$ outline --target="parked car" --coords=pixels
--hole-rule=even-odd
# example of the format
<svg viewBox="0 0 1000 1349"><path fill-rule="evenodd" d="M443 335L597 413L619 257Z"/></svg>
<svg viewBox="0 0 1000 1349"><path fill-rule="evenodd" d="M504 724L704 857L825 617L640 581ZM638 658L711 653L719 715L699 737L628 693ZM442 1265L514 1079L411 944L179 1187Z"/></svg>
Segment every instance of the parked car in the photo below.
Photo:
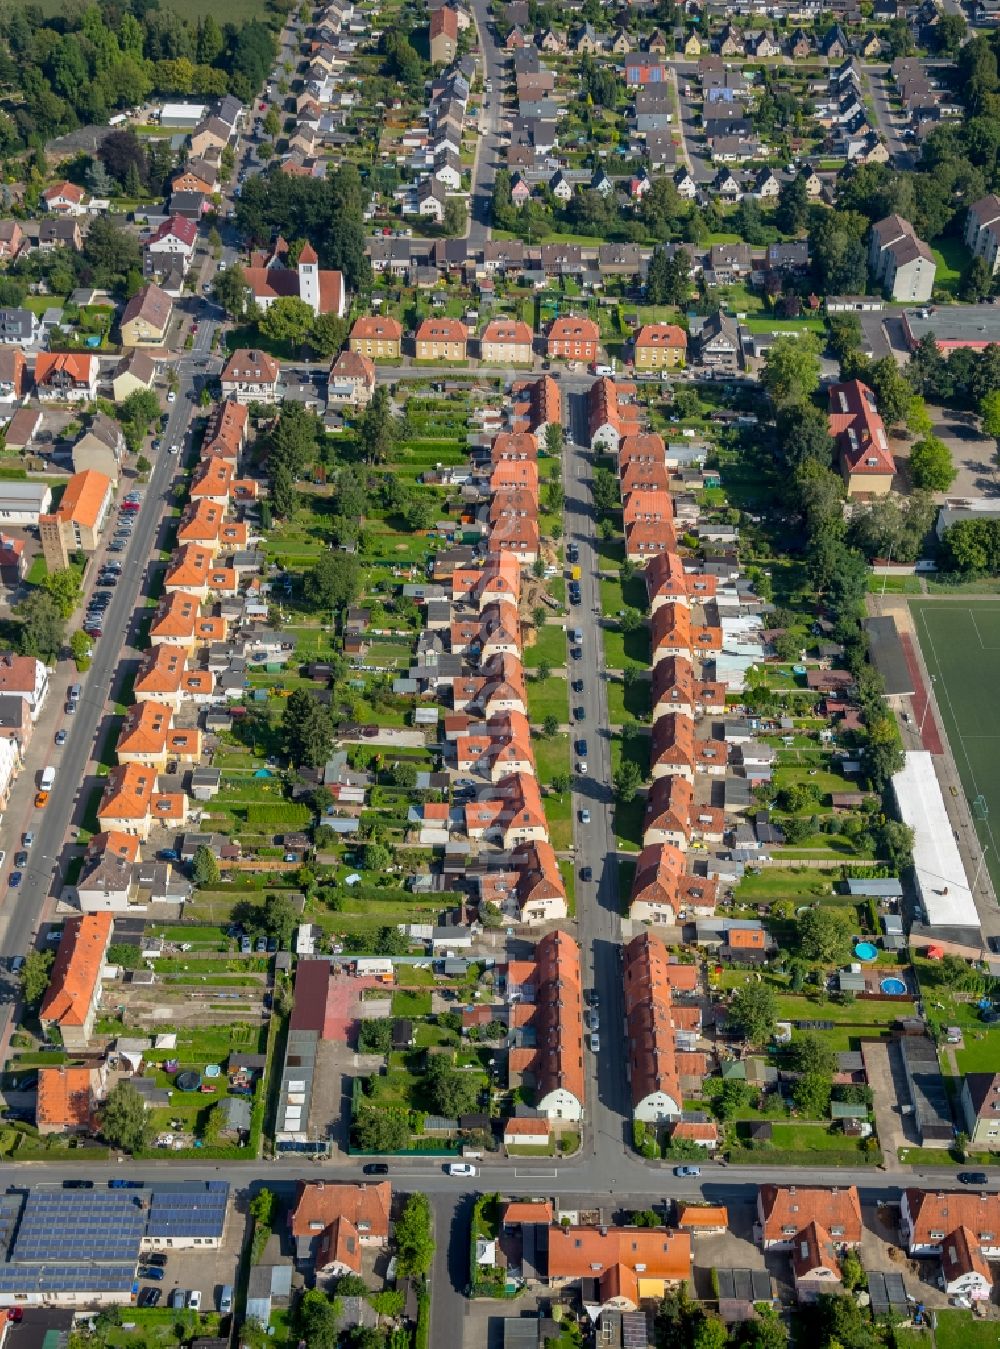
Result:
<svg viewBox="0 0 1000 1349"><path fill-rule="evenodd" d="M163 1268L154 1266L145 1266L140 1268L139 1273L140 1278L156 1282L162 1282L165 1277L165 1272Z"/></svg>
<svg viewBox="0 0 1000 1349"><path fill-rule="evenodd" d="M34 806L38 809L44 809L49 801L49 792L46 790L41 790L36 793L34 800Z"/></svg>
<svg viewBox="0 0 1000 1349"><path fill-rule="evenodd" d="M140 1307L151 1308L157 1306L161 1297L161 1289L154 1287L147 1287L140 1292L137 1305Z"/></svg>
<svg viewBox="0 0 1000 1349"><path fill-rule="evenodd" d="M450 1176L463 1177L473 1177L477 1175L477 1170L475 1166L469 1163L461 1162L453 1162L446 1165L446 1171Z"/></svg>
<svg viewBox="0 0 1000 1349"><path fill-rule="evenodd" d="M179 1310L184 1308L187 1303L188 1294L186 1290L176 1288L169 1294L168 1304L171 1309Z"/></svg>
<svg viewBox="0 0 1000 1349"><path fill-rule="evenodd" d="M201 1307L202 1295L200 1290L192 1290L189 1294L187 1304L188 1308L193 1311L199 1312Z"/></svg>
<svg viewBox="0 0 1000 1349"><path fill-rule="evenodd" d="M591 882L593 878L593 872L591 866L585 866L581 868L580 876L582 881L587 882Z"/></svg>
<svg viewBox="0 0 1000 1349"><path fill-rule="evenodd" d="M592 1033L589 1038L589 1045L591 1050L594 1054L598 1054L600 1051L600 1036L596 1033Z"/></svg>
<svg viewBox="0 0 1000 1349"><path fill-rule="evenodd" d="M11 872L8 884L10 889L16 889L21 885L23 878L22 871L16 870Z"/></svg>
<svg viewBox="0 0 1000 1349"><path fill-rule="evenodd" d="M61 729L55 733L55 745L60 747L66 744L67 738L67 732L65 729Z"/></svg>
<svg viewBox="0 0 1000 1349"><path fill-rule="evenodd" d="M674 1176L680 1178L696 1178L701 1176L701 1168L697 1166L683 1165L674 1168Z"/></svg>
<svg viewBox="0 0 1000 1349"><path fill-rule="evenodd" d="M363 1166L363 1174L368 1175L385 1175L389 1174L389 1168L387 1164L383 1163L370 1163Z"/></svg>
<svg viewBox="0 0 1000 1349"><path fill-rule="evenodd" d="M972 1172L964 1172L958 1173L957 1180L963 1184L984 1186L988 1184L988 1176L986 1172L978 1171Z"/></svg>

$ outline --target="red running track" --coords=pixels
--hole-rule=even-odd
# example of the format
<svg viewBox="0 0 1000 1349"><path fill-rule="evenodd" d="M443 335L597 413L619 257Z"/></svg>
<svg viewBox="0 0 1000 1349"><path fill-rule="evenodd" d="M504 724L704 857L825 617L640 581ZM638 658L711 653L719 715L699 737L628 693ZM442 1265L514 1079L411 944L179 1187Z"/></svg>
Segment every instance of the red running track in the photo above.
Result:
<svg viewBox="0 0 1000 1349"><path fill-rule="evenodd" d="M912 638L908 633L900 633L909 672L911 676L915 692L911 701L917 727L922 726L922 743L925 750L936 755L944 754L944 747L933 709L927 710L929 700Z"/></svg>

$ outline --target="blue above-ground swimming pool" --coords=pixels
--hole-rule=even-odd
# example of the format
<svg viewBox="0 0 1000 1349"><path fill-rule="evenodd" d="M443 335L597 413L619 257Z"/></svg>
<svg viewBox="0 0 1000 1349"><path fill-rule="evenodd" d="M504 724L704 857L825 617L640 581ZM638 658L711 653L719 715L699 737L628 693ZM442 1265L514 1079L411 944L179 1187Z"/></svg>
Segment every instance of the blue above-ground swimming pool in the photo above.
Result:
<svg viewBox="0 0 1000 1349"><path fill-rule="evenodd" d="M854 952L857 958L863 961L873 961L877 958L878 952L876 946L869 942L862 941L855 945Z"/></svg>
<svg viewBox="0 0 1000 1349"><path fill-rule="evenodd" d="M907 991L907 987L905 983L902 979L895 977L886 977L880 981L880 989L884 994L898 996L904 995Z"/></svg>

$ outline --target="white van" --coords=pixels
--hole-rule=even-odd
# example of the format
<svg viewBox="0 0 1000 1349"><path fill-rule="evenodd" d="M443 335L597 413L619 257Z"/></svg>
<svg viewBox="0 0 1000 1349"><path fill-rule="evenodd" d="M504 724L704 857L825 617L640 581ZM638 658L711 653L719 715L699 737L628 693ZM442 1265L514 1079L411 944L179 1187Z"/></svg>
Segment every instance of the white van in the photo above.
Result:
<svg viewBox="0 0 1000 1349"><path fill-rule="evenodd" d="M42 770L40 781L40 786L41 790L50 791L54 783L56 774L55 768L48 766Z"/></svg>

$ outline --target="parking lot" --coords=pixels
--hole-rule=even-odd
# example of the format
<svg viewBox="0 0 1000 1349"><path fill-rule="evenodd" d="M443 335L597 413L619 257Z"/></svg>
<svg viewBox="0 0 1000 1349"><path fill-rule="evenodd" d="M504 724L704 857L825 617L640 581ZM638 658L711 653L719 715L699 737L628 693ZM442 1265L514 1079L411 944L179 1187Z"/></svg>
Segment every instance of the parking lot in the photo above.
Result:
<svg viewBox="0 0 1000 1349"><path fill-rule="evenodd" d="M163 1281L140 1278L140 1301L146 1289L157 1289L160 1293L158 1305L167 1306L172 1293L178 1289L188 1293L197 1289L201 1294L201 1308L203 1312L218 1311L220 1291L225 1284L235 1286L241 1248L246 1235L247 1215L241 1199L237 1198L230 1210L223 1243L219 1250L206 1250L203 1246L180 1250L165 1250L166 1262Z"/></svg>

